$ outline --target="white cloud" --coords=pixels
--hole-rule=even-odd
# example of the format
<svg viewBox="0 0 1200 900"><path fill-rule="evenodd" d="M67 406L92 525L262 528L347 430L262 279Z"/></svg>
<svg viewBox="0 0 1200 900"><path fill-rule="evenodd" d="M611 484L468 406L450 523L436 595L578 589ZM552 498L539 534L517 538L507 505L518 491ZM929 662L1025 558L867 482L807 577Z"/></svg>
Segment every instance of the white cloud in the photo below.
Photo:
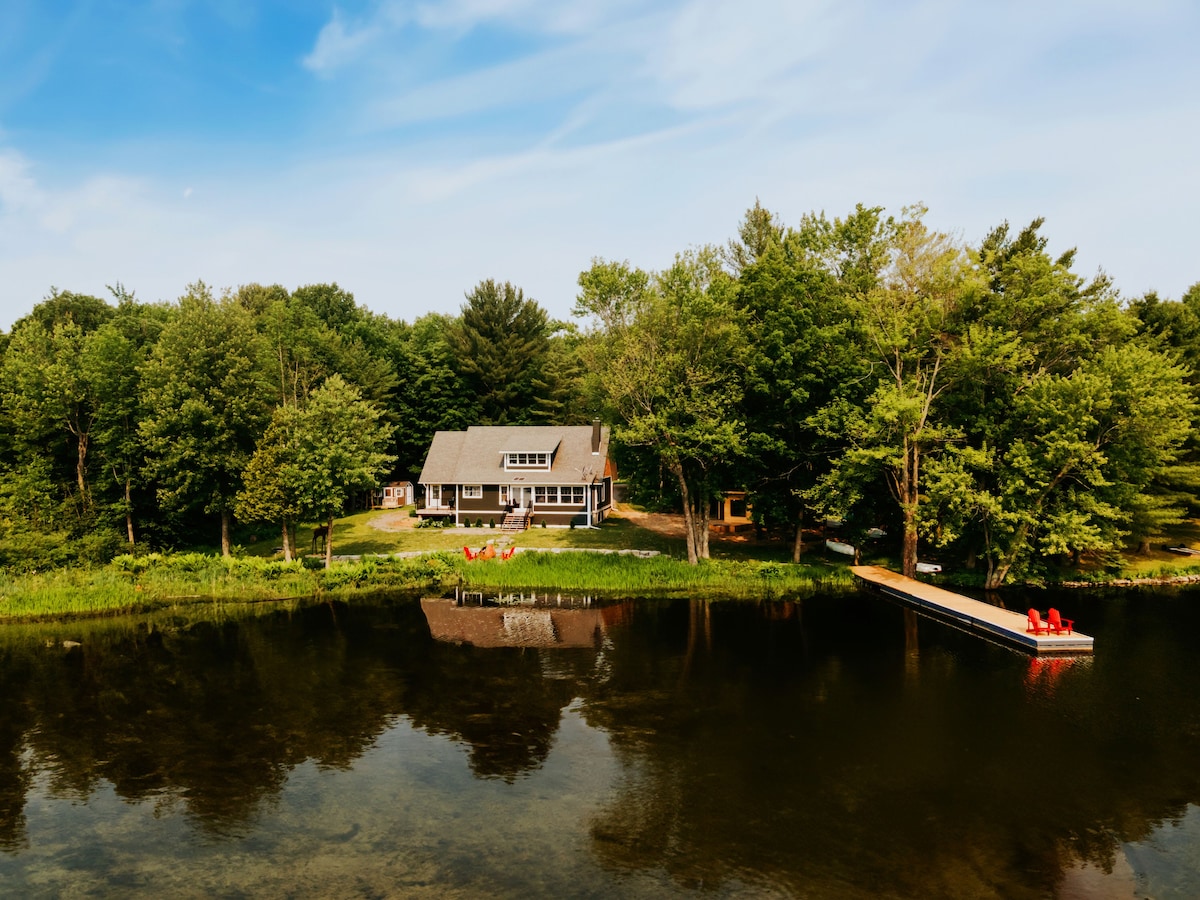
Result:
<svg viewBox="0 0 1200 900"><path fill-rule="evenodd" d="M220 288L255 281L297 284L337 280L373 310L404 318L459 308L463 292L487 276L512 280L558 316L568 315L578 273L596 254L658 269L688 245L725 241L756 197L791 223L813 209L844 216L859 201L896 211L907 202L928 202L931 224L975 241L1003 218L1018 226L1044 214L1052 249L1078 245L1080 273L1105 265L1127 295L1153 287L1175 297L1200 276L1192 260L1194 210L1200 197L1200 172L1190 158L1198 142L1192 58L1161 51L1148 66L1145 47L1118 64L1089 59L1074 69L1056 53L1080 28L1080 7L1022 3L980 15L950 0L926 0L900 8L864 0L729 4L694 0L646 10L626 3L554 6L545 0L465 0L435 6L383 2L359 19L333 13L305 62L314 73L339 76L326 83L352 127L334 146L309 145L297 163L241 168L237 151L216 145L221 167L133 176L116 169L72 175L0 147L0 328L26 312L52 285L101 295L118 279L145 299L173 298L198 277ZM427 37L419 52L435 54L481 23L535 35L502 63L424 73L394 50L400 38ZM1150 27L1113 0L1085 22L1116 33ZM1148 13L1159 28L1183 8L1161 0Z"/></svg>
<svg viewBox="0 0 1200 900"><path fill-rule="evenodd" d="M376 18L356 23L347 24L338 8L334 8L330 21L321 29L311 52L301 62L309 70L319 74L328 74L350 63L359 61L363 53L390 30L403 24L400 7L395 4L385 4Z"/></svg>
<svg viewBox="0 0 1200 900"><path fill-rule="evenodd" d="M12 150L1 150L0 155L0 215L11 216L14 212L18 213L36 210L44 200L30 172L31 167L28 161L20 154Z"/></svg>
<svg viewBox="0 0 1200 900"><path fill-rule="evenodd" d="M836 45L835 36L842 31L851 6L826 0L783 2L776 0L744 0L736 5L717 0L693 0L675 12L664 31L662 44L648 61L654 73L667 87L673 105L699 109L777 94L782 82L793 82L803 66L827 54Z"/></svg>

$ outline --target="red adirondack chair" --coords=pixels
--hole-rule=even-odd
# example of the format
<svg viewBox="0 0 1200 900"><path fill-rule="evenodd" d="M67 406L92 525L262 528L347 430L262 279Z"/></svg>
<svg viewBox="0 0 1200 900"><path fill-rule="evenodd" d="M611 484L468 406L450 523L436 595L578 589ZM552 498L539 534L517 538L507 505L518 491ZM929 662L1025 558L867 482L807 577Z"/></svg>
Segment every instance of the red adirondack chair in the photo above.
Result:
<svg viewBox="0 0 1200 900"><path fill-rule="evenodd" d="M517 547L513 546L507 549L502 551L500 557L502 561L510 559L513 555Z"/></svg>
<svg viewBox="0 0 1200 900"><path fill-rule="evenodd" d="M1047 627L1056 634L1062 634L1064 630L1068 634L1073 634L1073 620L1062 618L1060 612L1055 608L1050 608L1047 615Z"/></svg>
<svg viewBox="0 0 1200 900"><path fill-rule="evenodd" d="M463 551L465 556L468 561L471 561L477 558L478 554L471 551L469 547L464 546Z"/></svg>
<svg viewBox="0 0 1200 900"><path fill-rule="evenodd" d="M1028 610L1027 629L1027 633L1040 634L1050 634L1050 625L1043 622L1038 610L1032 608Z"/></svg>

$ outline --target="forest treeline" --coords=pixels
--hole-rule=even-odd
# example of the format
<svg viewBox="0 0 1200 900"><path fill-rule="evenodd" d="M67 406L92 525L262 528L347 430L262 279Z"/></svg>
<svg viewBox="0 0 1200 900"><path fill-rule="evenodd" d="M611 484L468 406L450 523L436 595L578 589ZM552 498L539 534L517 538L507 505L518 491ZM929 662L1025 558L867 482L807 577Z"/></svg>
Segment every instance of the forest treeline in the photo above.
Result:
<svg viewBox="0 0 1200 900"><path fill-rule="evenodd" d="M756 202L726 245L689 248L658 272L597 258L581 276L571 322L557 321L513 284L487 280L469 290L458 315L428 314L409 323L368 311L336 284L245 286L219 294L196 282L175 302L143 302L118 284L107 299L55 290L0 338L0 564L11 569L103 561L130 549L232 544L236 522L272 522L290 559L296 522L331 523L356 496L386 478L415 479L434 431L478 424L582 424L598 417L613 425L619 468L640 500L684 510L689 560L707 558L709 503L723 491L746 490L761 527L788 531L799 554L803 529L832 516L852 543L879 527L898 538L906 574L914 571L919 541L982 572L989 586L1036 574L1048 560L1110 556L1132 542L1147 543L1193 512L1200 485L1195 390L1200 352L1200 283L1175 302L1152 294L1124 301L1103 274L1086 278L1073 271L1074 251L1051 257L1040 219L1018 232L1003 223L973 247L926 227L920 206L894 214L860 205L842 219L814 213L789 226Z"/></svg>

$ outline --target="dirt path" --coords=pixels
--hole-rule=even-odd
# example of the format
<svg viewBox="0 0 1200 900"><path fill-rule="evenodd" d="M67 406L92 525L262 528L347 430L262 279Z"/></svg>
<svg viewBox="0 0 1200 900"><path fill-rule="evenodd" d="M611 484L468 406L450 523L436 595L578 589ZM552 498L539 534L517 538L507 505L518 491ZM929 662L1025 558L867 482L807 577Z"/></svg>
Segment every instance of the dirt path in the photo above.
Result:
<svg viewBox="0 0 1200 900"><path fill-rule="evenodd" d="M623 518L638 526L670 538L684 538L685 534L682 514L649 513L637 510L627 506L622 506L614 512L614 516Z"/></svg>
<svg viewBox="0 0 1200 900"><path fill-rule="evenodd" d="M380 531L391 532L414 529L420 520L410 516L407 510L395 510L369 520L370 527Z"/></svg>

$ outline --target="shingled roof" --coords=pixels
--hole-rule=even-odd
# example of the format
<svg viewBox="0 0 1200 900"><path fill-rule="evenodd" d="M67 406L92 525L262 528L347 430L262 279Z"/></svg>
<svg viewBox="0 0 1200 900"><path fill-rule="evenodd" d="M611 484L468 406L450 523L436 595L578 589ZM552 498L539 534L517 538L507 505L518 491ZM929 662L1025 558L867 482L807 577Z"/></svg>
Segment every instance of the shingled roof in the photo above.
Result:
<svg viewBox="0 0 1200 900"><path fill-rule="evenodd" d="M577 426L472 426L464 432L439 431L435 434L419 480L420 484L493 484L518 482L531 485L589 483L597 482L604 476L609 440L609 428L600 427L598 453L592 453L594 425ZM545 452L553 454L551 470L526 469L505 471L503 455L507 452Z"/></svg>

